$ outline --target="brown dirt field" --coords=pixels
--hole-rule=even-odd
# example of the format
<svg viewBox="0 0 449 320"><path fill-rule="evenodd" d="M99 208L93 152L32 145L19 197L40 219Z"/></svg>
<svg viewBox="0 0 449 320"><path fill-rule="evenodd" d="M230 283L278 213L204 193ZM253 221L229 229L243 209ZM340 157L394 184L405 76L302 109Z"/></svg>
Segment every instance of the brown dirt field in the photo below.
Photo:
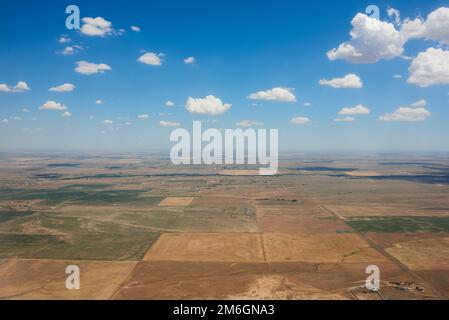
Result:
<svg viewBox="0 0 449 320"><path fill-rule="evenodd" d="M115 299L223 299L230 295L244 292L255 279L262 276L268 272L268 264L252 263L247 264L235 263L190 262L188 261L179 262L159 261L144 261L139 263L133 271L123 287L116 294Z"/></svg>
<svg viewBox="0 0 449 320"><path fill-rule="evenodd" d="M293 216L302 217L329 218L334 218L334 216L326 210L323 209L315 205L309 204L309 203L293 205L264 205L259 202L259 203L255 205L256 211L257 216L271 216L276 217L280 219L284 216L289 217Z"/></svg>
<svg viewBox="0 0 449 320"><path fill-rule="evenodd" d="M226 299L233 300L261 300L265 299L284 300L347 300L344 296L334 293L327 293L313 286L307 284L301 281L294 283L287 277L283 275L279 275L265 275L256 279L249 284L247 290L241 293L227 296Z"/></svg>
<svg viewBox="0 0 449 320"><path fill-rule="evenodd" d="M159 203L159 206L175 206L173 207L180 206L186 206L190 205L194 198L192 197L168 197L163 200L163 201Z"/></svg>
<svg viewBox="0 0 449 320"><path fill-rule="evenodd" d="M24 211L29 210L33 206L43 201L41 200L15 200L13 201L0 201L0 210L8 210L13 209L16 211Z"/></svg>
<svg viewBox="0 0 449 320"><path fill-rule="evenodd" d="M223 170L219 172L220 175L235 176L256 176L260 175L260 174L259 170Z"/></svg>
<svg viewBox="0 0 449 320"><path fill-rule="evenodd" d="M270 272L268 265L263 263L255 264L226 263L164 262L141 262L134 270L126 283L116 295L114 299L223 299L228 300L295 299L346 299L340 295L326 292L300 281L290 282L290 275L275 274Z"/></svg>
<svg viewBox="0 0 449 320"><path fill-rule="evenodd" d="M445 270L449 271L449 238L437 238L433 239L428 239L413 241L399 243L395 243L392 247L386 249L386 251L411 269L417 271L440 270Z"/></svg>
<svg viewBox="0 0 449 320"><path fill-rule="evenodd" d="M119 206L104 206L100 205L96 206L80 205L65 204L57 208L57 213L64 216L87 217L104 218L105 221L116 216L123 213L123 208ZM126 208L130 211L133 211L134 208ZM145 210L149 210L146 207Z"/></svg>
<svg viewBox="0 0 449 320"><path fill-rule="evenodd" d="M30 299L34 300L47 299L107 299L111 297L128 275L136 264L136 262L116 262L53 260L15 259L10 259L6 263L0 264L0 299ZM65 281L68 276L65 272L67 265L78 265L80 269L80 290L68 290L65 286Z"/></svg>
<svg viewBox="0 0 449 320"><path fill-rule="evenodd" d="M211 197L207 196L205 197L197 197L192 201L191 206L207 207L247 207L251 206L250 201L248 200L243 199L239 198L230 198L225 196L221 197Z"/></svg>
<svg viewBox="0 0 449 320"><path fill-rule="evenodd" d="M366 278L365 269L367 264L323 264L301 263L228 263L195 262L145 261L139 263L130 275L121 289L115 295L115 299L239 299L245 300L280 299L355 299L354 295L349 291L363 287ZM406 291L400 290L394 285L387 282L399 281L414 284L414 282L396 266L390 263L380 263L381 277L385 282L381 287L382 294L387 299L420 299L433 297L426 287L421 293L414 290Z"/></svg>
<svg viewBox="0 0 449 320"><path fill-rule="evenodd" d="M366 277L365 270L368 264L366 263L306 263L295 262L291 263L270 263L270 272L284 275L289 278L291 282L296 283L301 282L319 288L322 292L338 294L350 299L361 299L360 294L363 290ZM389 262L375 262L380 270L381 292L384 299L392 300L399 299L423 299L436 298L429 287L419 281L413 279L396 265ZM409 290L405 290L399 286L404 286ZM369 299L378 299L377 295ZM422 291L416 290L417 285ZM354 290L356 294L354 297Z"/></svg>
<svg viewBox="0 0 449 320"><path fill-rule="evenodd" d="M278 216L272 215L261 215L257 214L257 220L260 231L266 233L291 233L308 234L327 233L352 232L352 229L347 225L339 220L333 219L328 219L287 215Z"/></svg>
<svg viewBox="0 0 449 320"><path fill-rule="evenodd" d="M345 172L343 173L349 176L360 177L374 177L383 175L383 173L381 173L373 171L351 171L349 172Z"/></svg>
<svg viewBox="0 0 449 320"><path fill-rule="evenodd" d="M212 189L207 189L200 192L202 196L214 196L218 193L230 198L247 198L253 200L261 198L275 199L278 198L293 198L298 197L298 194L289 189L285 188L273 188L273 184L269 184L269 181L263 186L248 182L249 177L236 177L228 176L225 182L229 182L228 178L229 179L236 180L232 182L236 184L227 186L225 185L218 186ZM256 179L267 179L262 177L255 178Z"/></svg>
<svg viewBox="0 0 449 320"><path fill-rule="evenodd" d="M447 298L445 299L449 299L449 273L447 269L445 270L421 271L417 272L418 274L429 282Z"/></svg>
<svg viewBox="0 0 449 320"><path fill-rule="evenodd" d="M414 241L429 239L441 238L445 238L449 237L449 233L367 233L364 235L381 247L385 249L386 248L391 247L396 243L400 243Z"/></svg>
<svg viewBox="0 0 449 320"><path fill-rule="evenodd" d="M264 258L260 235L256 234L238 233L177 233L175 234L164 234L160 236L158 240L146 254L143 260L146 261L164 260L169 261L193 261L248 262L255 262L264 261Z"/></svg>
<svg viewBox="0 0 449 320"><path fill-rule="evenodd" d="M263 234L263 239L266 253L267 261L272 262L294 261L313 262L327 262L331 263L336 262L344 263L359 262L373 263L378 262L385 262L386 258L373 249L363 240L358 236L354 234L323 234L309 235L287 234L275 233L277 234Z"/></svg>

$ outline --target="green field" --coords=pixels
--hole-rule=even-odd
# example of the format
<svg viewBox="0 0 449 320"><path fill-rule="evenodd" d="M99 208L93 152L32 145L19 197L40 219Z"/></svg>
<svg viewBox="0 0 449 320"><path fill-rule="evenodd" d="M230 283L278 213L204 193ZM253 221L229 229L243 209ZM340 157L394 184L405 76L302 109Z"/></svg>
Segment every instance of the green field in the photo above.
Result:
<svg viewBox="0 0 449 320"><path fill-rule="evenodd" d="M256 219L254 213L243 208L226 207L222 208L212 207L188 207L184 209L158 209L148 212L143 212L123 213L117 217L117 221L126 221L135 225L141 225L165 230L192 231L196 231L201 232L213 230L236 230L245 231L250 230L252 226L256 224Z"/></svg>
<svg viewBox="0 0 449 320"><path fill-rule="evenodd" d="M159 203L162 199L162 197L143 197L140 195L151 190L97 190L97 186L85 185L77 185L73 187L64 187L57 189L41 189L37 190L31 189L6 189L0 190L0 200L44 200L43 204L50 205L56 205L66 201L78 202L87 205L108 205L116 203L124 203L137 202L140 204L154 204Z"/></svg>
<svg viewBox="0 0 449 320"><path fill-rule="evenodd" d="M407 233L430 232L449 232L449 217L374 217L370 218L352 218L348 219L348 223L355 229L361 232L394 233Z"/></svg>
<svg viewBox="0 0 449 320"><path fill-rule="evenodd" d="M33 213L30 211L21 212L11 211L0 211L0 223L4 222L18 218L22 217L31 216Z"/></svg>
<svg viewBox="0 0 449 320"><path fill-rule="evenodd" d="M142 258L145 253L158 237L160 233L145 229L109 222L97 221L76 217L65 217L47 214L35 215L0 224L1 229L0 238L0 258L14 257L27 258L77 259L96 260L137 260ZM33 234L27 233L26 227L32 224L38 232Z"/></svg>

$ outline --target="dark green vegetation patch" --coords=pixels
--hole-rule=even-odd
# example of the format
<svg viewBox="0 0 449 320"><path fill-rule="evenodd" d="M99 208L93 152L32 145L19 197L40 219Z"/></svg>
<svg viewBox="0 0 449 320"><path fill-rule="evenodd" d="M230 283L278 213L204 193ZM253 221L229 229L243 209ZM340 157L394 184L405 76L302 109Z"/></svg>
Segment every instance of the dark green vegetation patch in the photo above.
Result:
<svg viewBox="0 0 449 320"><path fill-rule="evenodd" d="M18 218L22 217L31 216L33 212L29 211L22 212L12 211L0 211L0 223L4 222Z"/></svg>
<svg viewBox="0 0 449 320"><path fill-rule="evenodd" d="M162 197L143 197L141 194L149 190L96 190L93 186L86 188L80 187L82 188L65 187L58 189L18 189L0 190L0 200L36 200L34 199L44 200L46 205L55 205L67 201L71 201L81 203L84 205L108 205L124 203L127 204L131 203L145 204L147 205L159 203L162 199Z"/></svg>
<svg viewBox="0 0 449 320"><path fill-rule="evenodd" d="M361 232L390 233L408 233L431 232L449 232L449 217L373 217L371 218L352 218L348 219L348 223L355 229Z"/></svg>
<svg viewBox="0 0 449 320"><path fill-rule="evenodd" d="M61 168L68 167L77 167L81 165L80 163L52 163L54 164L49 164L46 166L51 167L63 167Z"/></svg>
<svg viewBox="0 0 449 320"><path fill-rule="evenodd" d="M4 234L0 233L0 258L18 257L21 258L32 258L40 251L48 247L62 243L62 241L57 236L51 235L29 234Z"/></svg>

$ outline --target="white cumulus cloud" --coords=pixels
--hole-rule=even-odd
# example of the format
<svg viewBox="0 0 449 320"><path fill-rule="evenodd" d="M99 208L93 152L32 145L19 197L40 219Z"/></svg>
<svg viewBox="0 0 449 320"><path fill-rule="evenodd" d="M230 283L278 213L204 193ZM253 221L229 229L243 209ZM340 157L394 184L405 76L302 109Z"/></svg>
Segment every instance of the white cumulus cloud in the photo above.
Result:
<svg viewBox="0 0 449 320"><path fill-rule="evenodd" d="M327 53L328 58L331 60L343 59L351 63L375 63L382 59L392 59L401 55L404 50L403 46L405 42L404 38L392 23L381 21L367 16L366 14L358 13L353 19L351 23L352 27L350 34L351 39L347 42L340 44L338 48L334 48Z"/></svg>
<svg viewBox="0 0 449 320"><path fill-rule="evenodd" d="M360 104L354 107L348 107L342 108L339 112L340 115L366 115L370 114L370 109Z"/></svg>
<svg viewBox="0 0 449 320"><path fill-rule="evenodd" d="M58 41L59 43L63 43L62 44L71 42L71 39L69 37L65 36L61 36Z"/></svg>
<svg viewBox="0 0 449 320"><path fill-rule="evenodd" d="M173 107L175 104L171 101L167 101L165 104L166 107Z"/></svg>
<svg viewBox="0 0 449 320"><path fill-rule="evenodd" d="M431 85L444 84L449 84L449 51L438 48L438 49L432 47L423 52L419 53L417 57L412 62L409 68L410 75L406 82L423 87L427 87Z"/></svg>
<svg viewBox="0 0 449 320"><path fill-rule="evenodd" d="M354 117L346 116L348 117L338 118L337 118L332 121L337 122L354 122L355 120L355 118Z"/></svg>
<svg viewBox="0 0 449 320"><path fill-rule="evenodd" d="M149 117L149 115L147 114L140 114L142 115L138 115L137 118L142 120L150 118Z"/></svg>
<svg viewBox="0 0 449 320"><path fill-rule="evenodd" d="M67 46L67 48L66 46L62 52L63 55L71 55L75 53L75 49L73 47L69 46Z"/></svg>
<svg viewBox="0 0 449 320"><path fill-rule="evenodd" d="M449 8L445 7L440 7L434 11L429 14L425 20L419 17L413 20L409 19L404 20L401 31L406 39L419 38L436 41L443 45L449 45Z"/></svg>
<svg viewBox="0 0 449 320"><path fill-rule="evenodd" d="M249 127L261 126L265 125L261 122L254 121L250 120L243 120L235 124L240 127Z"/></svg>
<svg viewBox="0 0 449 320"><path fill-rule="evenodd" d="M78 63L77 61L77 66L75 69L76 72L85 75L90 75L98 73L103 73L103 72L111 70L111 68L109 65L102 63L98 64L85 61L79 61Z"/></svg>
<svg viewBox="0 0 449 320"><path fill-rule="evenodd" d="M176 122L166 121L160 121L159 124L160 126L171 127L176 127L180 126L180 123Z"/></svg>
<svg viewBox="0 0 449 320"><path fill-rule="evenodd" d="M11 92L11 88L6 84L0 84L0 92Z"/></svg>
<svg viewBox="0 0 449 320"><path fill-rule="evenodd" d="M56 92L70 92L74 90L76 86L70 83L66 83L61 85L49 88L49 91Z"/></svg>
<svg viewBox="0 0 449 320"><path fill-rule="evenodd" d="M67 110L67 107L63 104L50 100L48 101L47 101L42 105L38 108L41 110L54 110L63 111Z"/></svg>
<svg viewBox="0 0 449 320"><path fill-rule="evenodd" d="M392 59L398 57L403 57L404 45L411 39L423 39L435 41L442 45L449 45L449 7L440 7L428 15L426 19L419 17L413 19L407 18L401 21L400 12L392 7L387 10L388 16L394 20L394 24L369 17L365 14L361 13L356 14L351 23L352 27L349 41L341 43L338 47L331 50L327 53L329 60L343 59L351 63L375 63L382 59Z"/></svg>
<svg viewBox="0 0 449 320"><path fill-rule="evenodd" d="M157 66L161 66L163 61L164 54L162 53L157 54L153 52L148 52L144 54L137 59L140 62L149 65Z"/></svg>
<svg viewBox="0 0 449 320"><path fill-rule="evenodd" d="M141 30L141 28L137 26L132 25L131 27L130 27L132 31L136 32L140 32Z"/></svg>
<svg viewBox="0 0 449 320"><path fill-rule="evenodd" d="M184 63L187 64L192 64L196 62L196 59L193 57L188 57L184 59Z"/></svg>
<svg viewBox="0 0 449 320"><path fill-rule="evenodd" d="M65 47L63 51L59 53L62 53L64 55L72 55L79 52L80 51L84 49L84 47L80 45L72 45L74 46L69 46Z"/></svg>
<svg viewBox="0 0 449 320"><path fill-rule="evenodd" d="M306 124L310 122L310 119L306 117L295 117L291 119L291 123L298 125L301 125Z"/></svg>
<svg viewBox="0 0 449 320"><path fill-rule="evenodd" d="M363 87L363 84L361 80L357 75L353 74L349 74L341 78L336 78L329 80L325 79L321 79L319 82L320 85L325 85L330 86L334 88L353 88L357 89Z"/></svg>
<svg viewBox="0 0 449 320"><path fill-rule="evenodd" d="M429 14L426 20L423 25L425 30L423 35L428 39L432 40L437 41L441 44L445 45L449 45L449 7L441 7Z"/></svg>
<svg viewBox="0 0 449 320"><path fill-rule="evenodd" d="M423 121L431 116L431 112L424 108L401 107L396 110L396 111L392 113L388 113L384 115L379 118L381 121L385 121L390 122L388 121L407 122L414 122Z"/></svg>
<svg viewBox="0 0 449 320"><path fill-rule="evenodd" d="M27 83L23 81L19 81L15 86L10 86L6 84L0 84L0 92L6 92L17 93L26 91L30 90L30 89Z"/></svg>
<svg viewBox="0 0 449 320"><path fill-rule="evenodd" d="M380 117L379 120L383 121L412 122L417 122L426 120L427 118L431 116L431 112L426 109L427 104L426 100L422 99L413 103L409 106L405 107L400 107L392 113L388 113Z"/></svg>
<svg viewBox="0 0 449 320"><path fill-rule="evenodd" d="M72 115L72 113L68 111L66 111L60 116L65 117L71 117Z"/></svg>
<svg viewBox="0 0 449 320"><path fill-rule="evenodd" d="M115 32L110 21L108 21L101 17L91 18L93 17L85 17L82 19L83 23L80 32L88 36L101 36L101 37L112 34Z"/></svg>
<svg viewBox="0 0 449 320"><path fill-rule="evenodd" d="M411 107L416 108L422 108L427 106L427 101L424 99L417 101L411 104Z"/></svg>
<svg viewBox="0 0 449 320"><path fill-rule="evenodd" d="M294 94L292 92L293 89L281 87L275 87L275 88L268 90L264 91L260 91L251 94L247 97L252 100L267 100L271 101L290 102L296 102L296 98Z"/></svg>
<svg viewBox="0 0 449 320"><path fill-rule="evenodd" d="M394 21L396 25L400 25L401 24L400 11L394 8L390 7L387 9L387 13L390 18L394 19Z"/></svg>
<svg viewBox="0 0 449 320"><path fill-rule="evenodd" d="M21 92L30 90L30 89L26 82L22 81L20 81L14 86L13 91L16 92Z"/></svg>
<svg viewBox="0 0 449 320"><path fill-rule="evenodd" d="M222 100L212 95L209 95L204 98L195 98L189 97L186 102L186 108L190 113L201 114L218 115L222 114L231 108L231 104L227 104L222 102Z"/></svg>

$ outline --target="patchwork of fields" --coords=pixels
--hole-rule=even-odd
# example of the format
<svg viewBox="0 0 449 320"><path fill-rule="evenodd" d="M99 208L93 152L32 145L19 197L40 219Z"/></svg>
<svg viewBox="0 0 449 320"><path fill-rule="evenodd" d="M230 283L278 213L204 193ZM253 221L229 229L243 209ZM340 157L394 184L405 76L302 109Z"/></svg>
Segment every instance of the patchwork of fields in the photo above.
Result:
<svg viewBox="0 0 449 320"><path fill-rule="evenodd" d="M77 156L69 154L49 155L24 155L0 154L0 299L449 299L449 180L444 180L449 171L449 158L436 161L431 157L411 160L397 156L389 158L368 157L308 156L289 155L282 161L279 176L258 176L252 167L175 167L159 155L138 154ZM375 293L365 289L366 269L371 264L380 268L381 290ZM67 265L78 265L81 273L81 287L78 291L65 289Z"/></svg>

